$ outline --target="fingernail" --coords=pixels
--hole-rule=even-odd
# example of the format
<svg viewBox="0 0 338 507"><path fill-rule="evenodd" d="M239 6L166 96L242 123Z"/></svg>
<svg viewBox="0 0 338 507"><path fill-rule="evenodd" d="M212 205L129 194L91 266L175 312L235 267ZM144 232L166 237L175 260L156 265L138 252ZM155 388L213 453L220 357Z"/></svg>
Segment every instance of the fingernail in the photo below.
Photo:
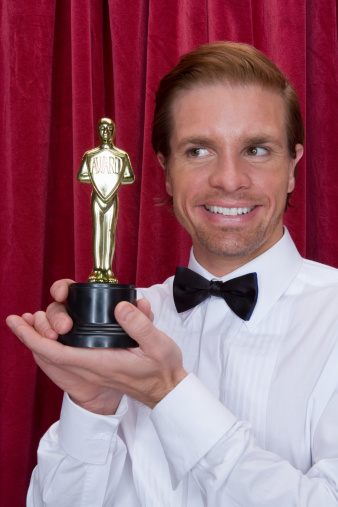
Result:
<svg viewBox="0 0 338 507"><path fill-rule="evenodd" d="M128 321L131 317L135 310L135 308L133 305L126 303L125 303L121 305L121 306L118 310L118 312L120 320Z"/></svg>

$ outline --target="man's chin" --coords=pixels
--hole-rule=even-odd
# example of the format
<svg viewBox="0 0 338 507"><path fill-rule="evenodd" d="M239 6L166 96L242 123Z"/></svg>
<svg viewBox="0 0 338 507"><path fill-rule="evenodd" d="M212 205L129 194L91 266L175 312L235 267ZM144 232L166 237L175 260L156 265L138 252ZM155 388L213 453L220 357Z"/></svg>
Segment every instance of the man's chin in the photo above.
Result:
<svg viewBox="0 0 338 507"><path fill-rule="evenodd" d="M219 248L215 247L207 249L209 253L216 257L232 259L238 259L245 258L250 256L255 257L255 253L259 249L255 247L251 248L242 246L237 248L236 247L232 248L227 247Z"/></svg>
<svg viewBox="0 0 338 507"><path fill-rule="evenodd" d="M234 259L237 259L250 257L254 258L255 256L260 254L265 241L264 235L255 234L251 238L247 235L243 237L237 234L231 233L224 233L224 237L220 238L211 237L208 235L199 235L198 239L198 243L206 252L215 257Z"/></svg>

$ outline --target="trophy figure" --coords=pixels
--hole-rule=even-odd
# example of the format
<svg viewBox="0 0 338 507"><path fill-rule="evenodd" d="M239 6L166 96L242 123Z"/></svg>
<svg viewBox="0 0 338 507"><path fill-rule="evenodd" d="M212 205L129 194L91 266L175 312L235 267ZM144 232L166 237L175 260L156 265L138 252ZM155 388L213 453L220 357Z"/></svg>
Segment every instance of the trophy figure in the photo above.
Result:
<svg viewBox="0 0 338 507"><path fill-rule="evenodd" d="M131 165L128 154L114 146L115 126L114 122L108 118L102 118L98 125L98 131L101 141L100 146L88 151L84 154L79 172L77 176L78 181L92 184L91 209L93 226L92 249L94 266L87 283L75 283L70 286L67 304L67 310L73 321L73 329L65 335L59 335L59 342L75 347L103 347L107 348L130 347L138 346L137 342L128 336L115 320L114 309L118 302L125 300L133 303L136 298L136 292L133 285L119 284L112 270L112 265L115 246L115 235L118 212L118 190L121 184L129 184L134 182L135 178Z"/></svg>

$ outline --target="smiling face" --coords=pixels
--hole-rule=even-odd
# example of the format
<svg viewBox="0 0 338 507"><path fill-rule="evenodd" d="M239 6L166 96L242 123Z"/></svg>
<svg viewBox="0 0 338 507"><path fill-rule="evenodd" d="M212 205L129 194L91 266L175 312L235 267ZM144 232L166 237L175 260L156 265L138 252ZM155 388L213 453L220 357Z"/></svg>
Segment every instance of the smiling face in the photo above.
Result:
<svg viewBox="0 0 338 507"><path fill-rule="evenodd" d="M200 85L179 94L172 103L172 115L174 124L170 157L166 164L159 153L159 161L166 169L166 186L168 194L173 196L175 216L192 237L195 257L202 266L216 276L223 276L259 255L275 244L283 236L283 224L282 220L287 194L294 189L294 169L303 152L302 145L296 145L296 158L290 158L287 148L284 114L284 104L281 96L255 85L243 86L231 86L222 83L213 85Z"/></svg>

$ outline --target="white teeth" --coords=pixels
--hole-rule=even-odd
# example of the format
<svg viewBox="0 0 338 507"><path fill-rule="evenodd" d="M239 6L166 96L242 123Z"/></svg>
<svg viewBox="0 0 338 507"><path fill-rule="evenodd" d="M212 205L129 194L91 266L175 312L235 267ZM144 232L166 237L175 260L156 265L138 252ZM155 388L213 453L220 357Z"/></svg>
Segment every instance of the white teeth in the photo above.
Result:
<svg viewBox="0 0 338 507"><path fill-rule="evenodd" d="M206 205L205 208L209 211L213 213L217 213L222 214L228 216L235 216L243 214L246 214L252 211L255 207L255 206L248 207L230 208L225 208L218 206L214 206Z"/></svg>

